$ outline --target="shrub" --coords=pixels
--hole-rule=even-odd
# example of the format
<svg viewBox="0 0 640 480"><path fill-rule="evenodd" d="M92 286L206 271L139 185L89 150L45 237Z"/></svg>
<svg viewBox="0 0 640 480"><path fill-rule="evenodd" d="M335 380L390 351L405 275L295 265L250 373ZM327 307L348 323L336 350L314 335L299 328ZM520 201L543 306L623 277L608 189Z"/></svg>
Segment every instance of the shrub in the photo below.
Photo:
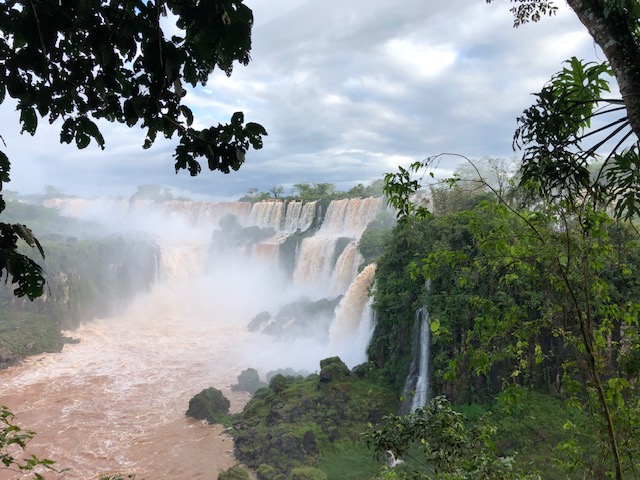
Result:
<svg viewBox="0 0 640 480"><path fill-rule="evenodd" d="M218 480L252 480L246 468L240 465L235 465L227 470L221 471L218 476Z"/></svg>

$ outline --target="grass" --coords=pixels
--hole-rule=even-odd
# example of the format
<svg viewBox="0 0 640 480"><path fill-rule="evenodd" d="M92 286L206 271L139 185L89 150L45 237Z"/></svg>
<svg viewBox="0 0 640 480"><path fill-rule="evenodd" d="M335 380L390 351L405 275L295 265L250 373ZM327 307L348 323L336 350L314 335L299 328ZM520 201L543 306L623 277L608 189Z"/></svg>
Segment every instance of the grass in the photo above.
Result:
<svg viewBox="0 0 640 480"><path fill-rule="evenodd" d="M373 453L362 440L361 442L353 441L339 441L323 449L319 458L317 468L325 472L329 480L359 480L371 478L379 472L384 462L375 458Z"/></svg>

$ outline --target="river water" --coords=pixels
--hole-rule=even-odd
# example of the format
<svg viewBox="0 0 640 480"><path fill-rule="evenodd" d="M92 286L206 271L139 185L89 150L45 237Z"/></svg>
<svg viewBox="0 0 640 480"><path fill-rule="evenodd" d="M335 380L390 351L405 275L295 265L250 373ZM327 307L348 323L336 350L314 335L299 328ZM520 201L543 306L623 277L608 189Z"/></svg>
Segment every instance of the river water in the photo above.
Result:
<svg viewBox="0 0 640 480"><path fill-rule="evenodd" d="M211 312L196 305L204 292L195 292L181 303L176 301L175 286L158 286L152 293L141 296L127 312L117 317L92 322L69 334L81 341L77 344L66 345L61 354L46 354L28 358L24 364L0 372L1 401L14 413L18 424L37 433L29 448L29 452L55 460L59 468L71 468L64 479L90 479L106 473L136 473L138 479L215 479L219 470L233 465L231 439L222 433L222 427L207 425L184 416L191 397L203 389L212 386L219 387L232 402L232 410L240 410L247 399L244 394L232 392L228 388L247 365L242 348L248 334L232 322L222 323L212 321ZM0 479L21 478L17 474L0 469ZM45 478L58 478L50 472Z"/></svg>

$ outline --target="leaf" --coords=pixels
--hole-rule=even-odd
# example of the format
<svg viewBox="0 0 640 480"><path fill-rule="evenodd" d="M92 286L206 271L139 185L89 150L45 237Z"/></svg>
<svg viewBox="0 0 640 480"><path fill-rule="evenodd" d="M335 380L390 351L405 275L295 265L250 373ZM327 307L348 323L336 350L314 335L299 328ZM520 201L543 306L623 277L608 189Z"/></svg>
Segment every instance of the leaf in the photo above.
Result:
<svg viewBox="0 0 640 480"><path fill-rule="evenodd" d="M25 131L32 135L34 135L36 131L38 122L36 113L35 109L31 108L23 107L21 110L20 121L22 124L22 128L21 133Z"/></svg>
<svg viewBox="0 0 640 480"><path fill-rule="evenodd" d="M10 163L8 158L6 154L2 151L0 151L0 192L2 189L2 183L6 183L10 181L9 170L10 172Z"/></svg>
<svg viewBox="0 0 640 480"><path fill-rule="evenodd" d="M78 149L83 149L87 147L90 143L91 139L87 134L81 131L77 131L76 134L75 141L76 139L76 145Z"/></svg>
<svg viewBox="0 0 640 480"><path fill-rule="evenodd" d="M440 329L440 321L436 318L434 318L430 320L430 329L432 333L437 335Z"/></svg>
<svg viewBox="0 0 640 480"><path fill-rule="evenodd" d="M67 118L64 122L61 129L60 136L60 142L63 143L70 144L73 139L74 139L76 130L76 123L75 119L71 118Z"/></svg>
<svg viewBox="0 0 640 480"><path fill-rule="evenodd" d="M240 126L243 124L244 120L244 114L241 112L235 112L232 116L231 120L231 124L235 126Z"/></svg>
<svg viewBox="0 0 640 480"><path fill-rule="evenodd" d="M103 151L104 149L105 142L103 137L96 124L86 116L78 118L78 129L85 134L94 138ZM80 146L79 146L79 148L85 148Z"/></svg>
<svg viewBox="0 0 640 480"><path fill-rule="evenodd" d="M186 122L187 126L191 126L193 122L194 118L192 111L188 107L184 106L180 106L180 111L182 115L186 118Z"/></svg>

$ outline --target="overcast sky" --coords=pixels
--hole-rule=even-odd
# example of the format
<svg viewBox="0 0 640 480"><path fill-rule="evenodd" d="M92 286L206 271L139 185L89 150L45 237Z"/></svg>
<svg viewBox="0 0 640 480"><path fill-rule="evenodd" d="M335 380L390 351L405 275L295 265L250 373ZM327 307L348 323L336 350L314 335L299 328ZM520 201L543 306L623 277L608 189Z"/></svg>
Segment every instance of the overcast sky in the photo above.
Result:
<svg viewBox="0 0 640 480"><path fill-rule="evenodd" d="M444 152L452 152L478 159L485 156L512 157L511 143L517 116L532 103L531 93L539 91L550 76L562 68L562 62L572 56L603 61L583 26L561 0L557 3L561 10L557 16L513 30L509 1L498 0L488 6L484 0L244 0L254 13L252 61L248 67L236 66L231 79L216 71L206 87L189 92L185 102L193 109L199 126L226 123L234 111L243 110L246 120L261 123L268 132L262 151L250 151L241 170L227 175L206 170L196 179L183 172L174 174L171 142L163 142L146 151L141 148L144 139L143 130L106 124L101 128L107 143L105 152L93 144L83 151L59 143L59 125L49 127L44 121L35 137L20 135L13 103L7 102L0 107L0 131L12 164L12 180L7 188L25 193L41 192L45 185L54 185L69 194L86 196L131 195L140 184L159 184L196 199L240 196L250 188L267 189L281 184L287 193L295 182L332 182L341 190L372 181L402 165ZM456 168L454 159L441 163L443 170Z"/></svg>

